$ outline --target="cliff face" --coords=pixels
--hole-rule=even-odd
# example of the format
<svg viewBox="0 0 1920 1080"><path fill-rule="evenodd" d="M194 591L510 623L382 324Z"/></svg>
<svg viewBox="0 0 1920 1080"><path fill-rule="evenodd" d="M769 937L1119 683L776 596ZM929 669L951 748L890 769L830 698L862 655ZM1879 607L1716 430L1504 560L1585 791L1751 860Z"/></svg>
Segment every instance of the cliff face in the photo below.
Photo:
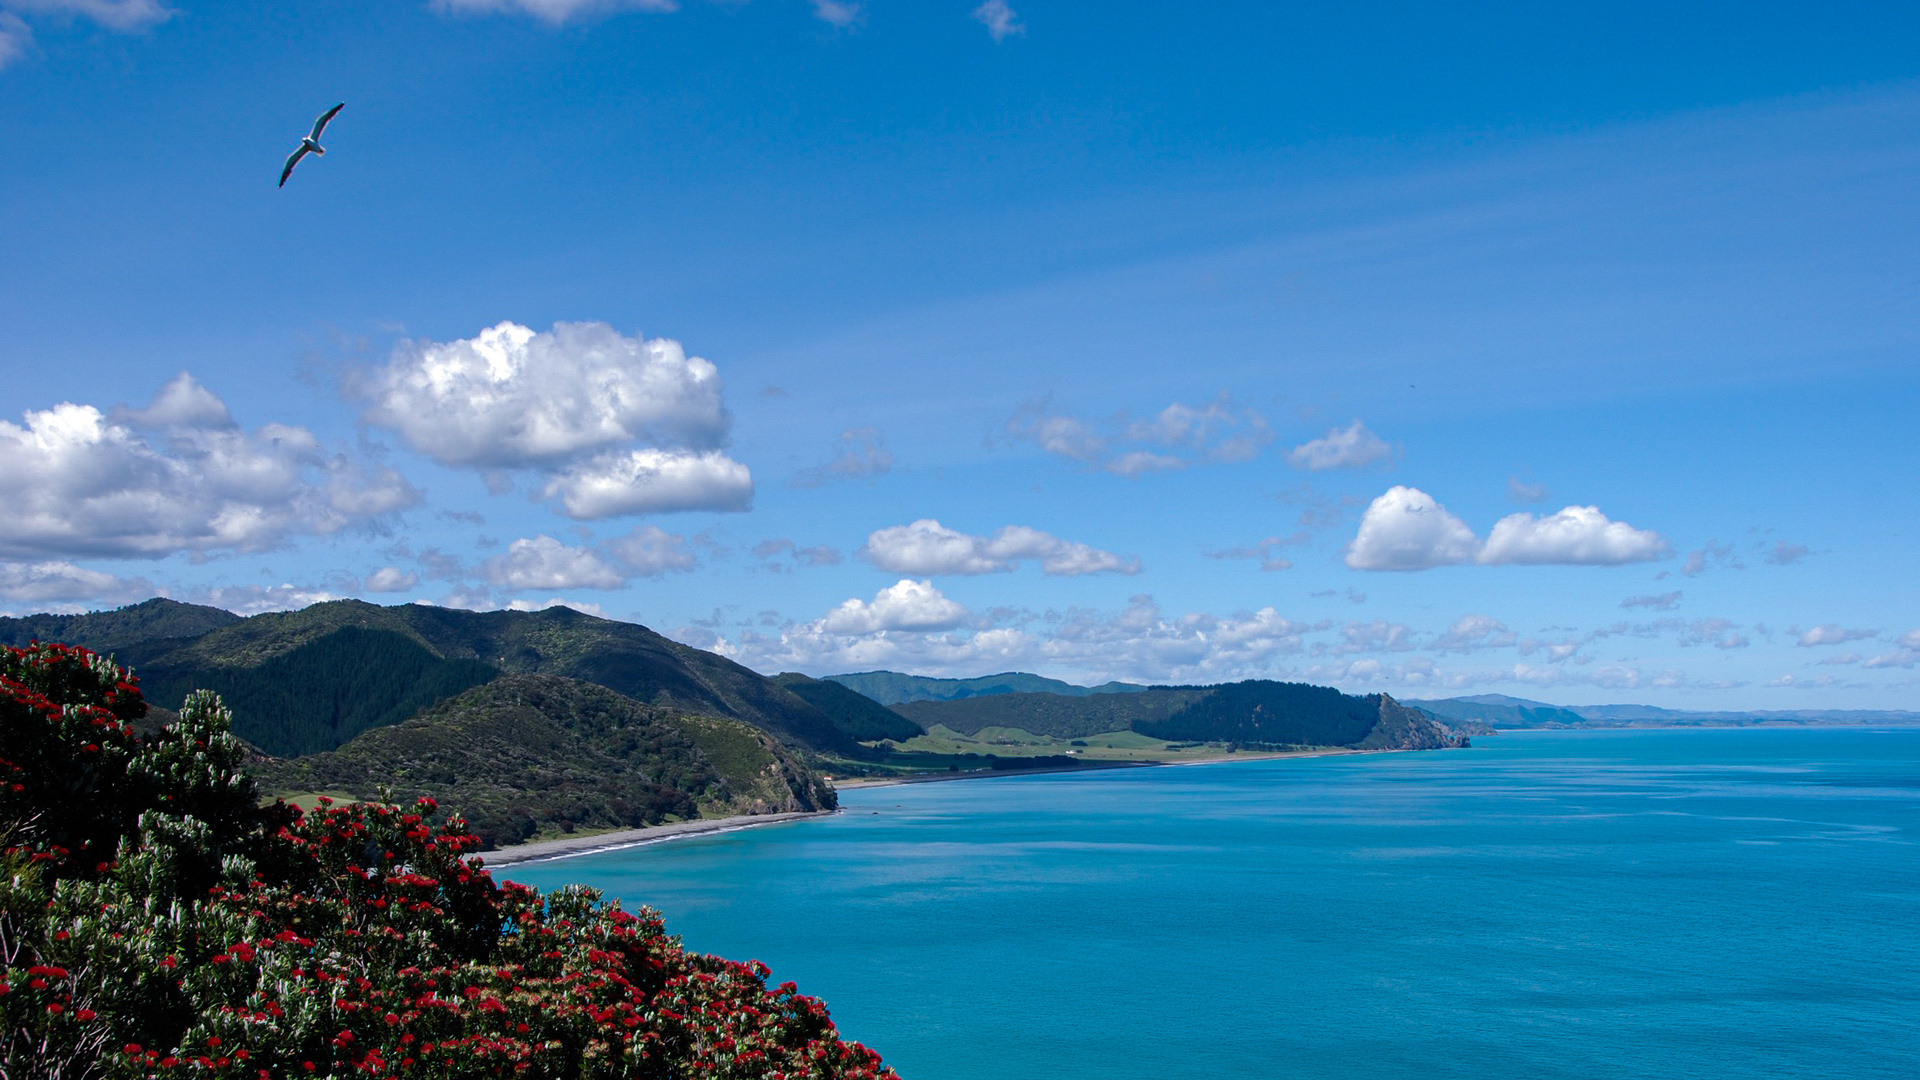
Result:
<svg viewBox="0 0 1920 1080"><path fill-rule="evenodd" d="M1401 704L1389 695L1381 694L1378 721L1368 736L1356 745L1356 749L1415 750L1468 747L1471 743L1467 737L1456 733L1424 711Z"/></svg>

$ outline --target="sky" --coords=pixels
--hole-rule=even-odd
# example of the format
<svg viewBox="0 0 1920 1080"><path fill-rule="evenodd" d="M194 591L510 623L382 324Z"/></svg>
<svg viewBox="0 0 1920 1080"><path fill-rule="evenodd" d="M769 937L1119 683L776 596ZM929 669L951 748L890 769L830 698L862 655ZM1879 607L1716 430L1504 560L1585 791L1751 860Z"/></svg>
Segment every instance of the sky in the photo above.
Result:
<svg viewBox="0 0 1920 1080"><path fill-rule="evenodd" d="M1019 669L1082 682L1204 683L1266 677L1423 698L1497 692L1565 704L1632 702L1696 709L1920 708L1920 199L1920 12L1911 5L1074 3L1021 0L399 0L277 6L190 0L0 0L0 612L87 611L161 595L249 614L346 597L487 609L562 604L648 626L766 673L889 670L962 677ZM280 188L282 164L320 113L346 105Z"/></svg>

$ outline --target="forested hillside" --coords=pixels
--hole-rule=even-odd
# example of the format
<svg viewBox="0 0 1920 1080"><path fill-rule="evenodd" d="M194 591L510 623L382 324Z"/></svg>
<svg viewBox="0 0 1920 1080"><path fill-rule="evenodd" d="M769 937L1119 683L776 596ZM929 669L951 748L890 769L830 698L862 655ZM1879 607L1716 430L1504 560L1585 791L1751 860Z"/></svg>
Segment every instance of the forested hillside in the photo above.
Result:
<svg viewBox="0 0 1920 1080"><path fill-rule="evenodd" d="M181 603L158 597L117 609L69 615L37 614L19 618L0 617L0 645L23 646L35 640L77 645L104 653L145 641L194 638L241 620L240 616L218 608Z"/></svg>
<svg viewBox="0 0 1920 1080"><path fill-rule="evenodd" d="M1065 696L1136 692L1146 688L1137 684L1110 682L1090 688L1028 673L1010 672L967 679L938 678L882 670L825 676L826 680L840 683L884 705L892 706L906 702L963 700L976 697L1017 693L1047 693Z"/></svg>
<svg viewBox="0 0 1920 1080"><path fill-rule="evenodd" d="M647 705L592 684L553 676L507 675L441 702L416 719L366 732L335 751L249 767L266 790L277 793L338 791L366 800L385 787L402 800L431 797L466 814L471 829L493 847L522 841L542 832L642 827L670 819L828 809L836 805L832 788L775 739L743 722Z"/></svg>
<svg viewBox="0 0 1920 1080"><path fill-rule="evenodd" d="M1069 739L1107 732L1131 730L1137 723L1164 719L1208 694L1207 689L1158 687L1133 693L1068 696L1050 693L1014 693L941 701L928 700L905 702L893 706L893 710L929 730L937 723L966 736L990 727L1018 728L1034 734Z"/></svg>
<svg viewBox="0 0 1920 1080"><path fill-rule="evenodd" d="M537 612L477 612L420 605L385 607L354 601L340 601L237 621L191 640L147 641L118 650L118 658L137 667L155 703L173 709L192 687L218 687L240 718L242 736L276 753L332 749L367 728L397 721L499 673L548 674L594 683L647 704L743 720L799 749L857 757L865 751L822 710L770 680L728 659L668 640L643 626L593 617L561 606ZM417 677L417 686L403 689L403 680L342 669L341 664L395 664ZM299 704L274 688L291 680L322 701ZM357 679L368 684L351 695L345 687ZM330 730L337 741L322 746Z"/></svg>

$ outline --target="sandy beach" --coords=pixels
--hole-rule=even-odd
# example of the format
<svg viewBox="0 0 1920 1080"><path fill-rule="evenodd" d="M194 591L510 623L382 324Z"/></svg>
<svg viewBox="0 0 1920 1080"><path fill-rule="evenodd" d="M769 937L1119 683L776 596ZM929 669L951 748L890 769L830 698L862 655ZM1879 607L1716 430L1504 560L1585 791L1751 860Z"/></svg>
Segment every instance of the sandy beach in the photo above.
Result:
<svg viewBox="0 0 1920 1080"><path fill-rule="evenodd" d="M826 815L836 811L812 811L736 816L671 823L645 828L614 831L515 845L478 853L489 868L572 857L610 850L651 844L689 836L709 834Z"/></svg>

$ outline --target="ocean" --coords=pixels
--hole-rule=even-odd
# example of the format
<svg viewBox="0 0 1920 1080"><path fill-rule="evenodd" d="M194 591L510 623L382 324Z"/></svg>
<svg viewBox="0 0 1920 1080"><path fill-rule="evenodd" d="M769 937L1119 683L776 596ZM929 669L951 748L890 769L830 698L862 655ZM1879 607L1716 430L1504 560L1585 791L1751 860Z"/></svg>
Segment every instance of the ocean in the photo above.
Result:
<svg viewBox="0 0 1920 1080"><path fill-rule="evenodd" d="M659 910L690 948L758 960L828 1003L843 1033L878 1049L907 1080L1132 1080L1213 1077L1524 1080L1920 1077L1920 730L1794 728L1503 733L1458 750L996 778L845 791L836 816L503 869L502 876L547 888L578 881Z"/></svg>

